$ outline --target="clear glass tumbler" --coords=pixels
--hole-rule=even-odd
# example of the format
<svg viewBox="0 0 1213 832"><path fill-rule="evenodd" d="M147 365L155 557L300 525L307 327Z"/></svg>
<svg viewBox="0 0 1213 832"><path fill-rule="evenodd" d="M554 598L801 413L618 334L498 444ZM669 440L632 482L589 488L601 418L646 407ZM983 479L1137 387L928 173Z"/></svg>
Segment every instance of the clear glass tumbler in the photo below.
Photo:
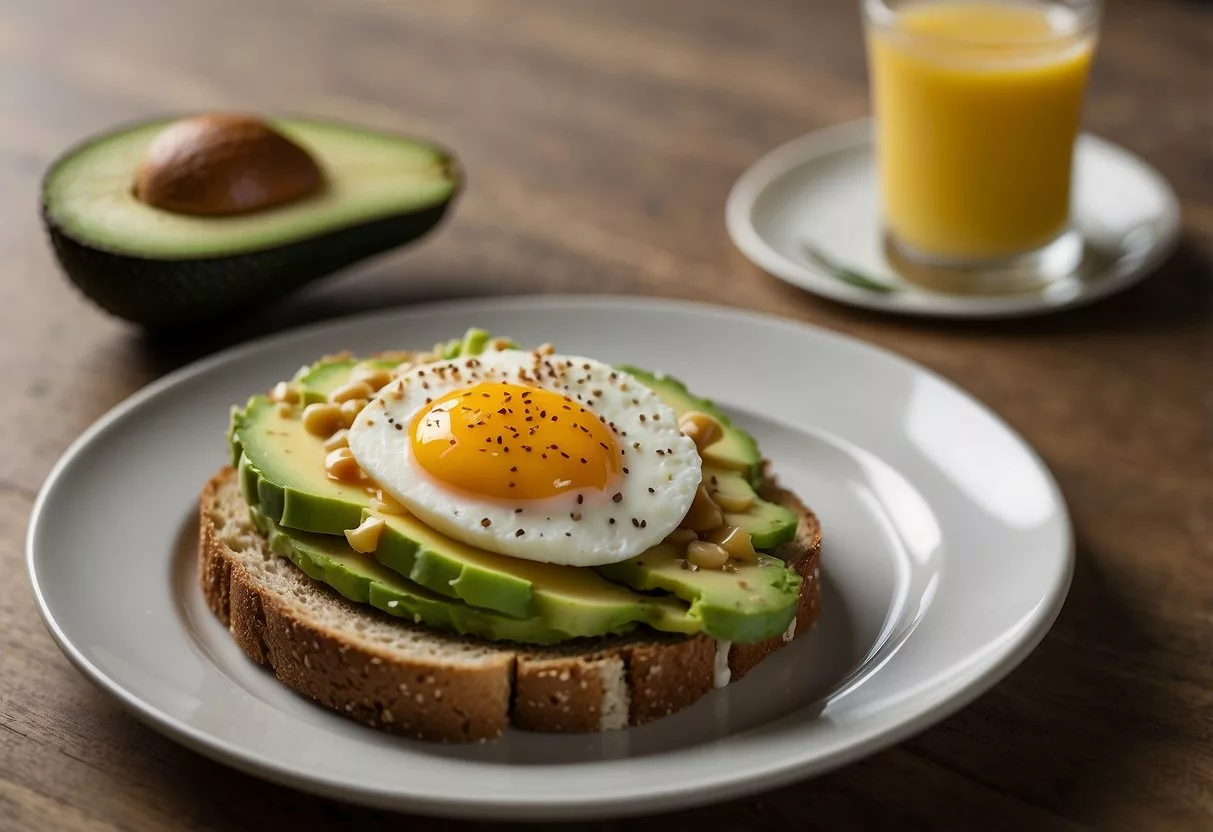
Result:
<svg viewBox="0 0 1213 832"><path fill-rule="evenodd" d="M863 0L887 247L899 262L921 269L950 270L993 289L1046 281L1069 273L1081 256L1082 243L1070 228L1072 163L1082 103L1101 10L1098 0Z"/></svg>

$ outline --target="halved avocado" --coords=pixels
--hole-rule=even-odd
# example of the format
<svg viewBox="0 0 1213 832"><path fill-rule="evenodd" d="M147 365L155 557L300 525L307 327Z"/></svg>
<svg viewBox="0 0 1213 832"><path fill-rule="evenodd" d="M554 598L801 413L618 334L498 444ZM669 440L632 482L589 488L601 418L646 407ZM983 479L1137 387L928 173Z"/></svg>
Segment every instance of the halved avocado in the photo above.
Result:
<svg viewBox="0 0 1213 832"><path fill-rule="evenodd" d="M128 126L93 139L69 151L52 165L43 182L42 212L56 255L76 286L110 313L154 329L172 328L252 312L261 304L353 263L420 238L439 222L460 188L460 176L452 154L427 141L337 122L306 119L255 120L244 117L205 116L181 121L161 119ZM204 127L197 152L170 131L201 123ZM256 141L237 136L223 119L260 126ZM216 200L216 192L232 198Z"/></svg>

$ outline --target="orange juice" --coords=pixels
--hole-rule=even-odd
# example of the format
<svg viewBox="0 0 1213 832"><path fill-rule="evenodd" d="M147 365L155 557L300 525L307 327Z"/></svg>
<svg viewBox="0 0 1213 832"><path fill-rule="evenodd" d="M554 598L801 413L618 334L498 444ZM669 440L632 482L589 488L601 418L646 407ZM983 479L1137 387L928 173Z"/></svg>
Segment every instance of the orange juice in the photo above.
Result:
<svg viewBox="0 0 1213 832"><path fill-rule="evenodd" d="M1070 5L1026 0L911 0L870 10L868 31L882 196L886 224L894 239L911 251L948 261L993 260L1038 249L1058 236L1068 224L1072 156L1084 89L1094 45L1094 26Z"/></svg>

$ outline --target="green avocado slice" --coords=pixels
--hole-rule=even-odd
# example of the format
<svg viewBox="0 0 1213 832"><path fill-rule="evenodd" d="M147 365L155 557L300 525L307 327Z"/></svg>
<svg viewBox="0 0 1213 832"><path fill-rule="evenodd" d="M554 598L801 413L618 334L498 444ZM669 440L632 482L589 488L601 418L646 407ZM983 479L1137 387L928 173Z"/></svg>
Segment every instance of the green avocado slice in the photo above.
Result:
<svg viewBox="0 0 1213 832"><path fill-rule="evenodd" d="M300 371L295 380L300 389L302 399L305 404L327 401L330 394L347 383L355 366L362 362L356 359L342 359L338 360L321 361ZM396 362L374 359L369 361L374 366L389 370L396 366Z"/></svg>
<svg viewBox="0 0 1213 832"><path fill-rule="evenodd" d="M731 571L699 569L688 565L682 553L673 546L661 544L630 560L597 568L601 574L639 590L658 590L669 591L691 603L690 615L700 620L705 633L713 637L741 643L757 642L784 633L795 616L801 580L798 574L777 558L761 555L752 563L733 563Z"/></svg>
<svg viewBox="0 0 1213 832"><path fill-rule="evenodd" d="M395 359L373 356L368 359L323 359L301 369L292 380L300 390L304 403L325 402L331 393L347 383L355 366L365 362L380 368L390 370L395 368L399 362ZM441 359L448 360L467 355L479 355L485 350L491 338L490 332L474 327L468 329L462 338L451 339L442 345ZM512 340L508 347L517 348Z"/></svg>
<svg viewBox="0 0 1213 832"><path fill-rule="evenodd" d="M679 415L689 411L700 411L710 414L718 420L723 428L723 437L703 450L703 462L707 464L739 472L753 485L757 485L762 479L762 457L754 438L733 424L727 415L713 401L695 396L689 391L684 383L662 372L652 372L628 365L622 365L617 368L632 375L659 395L665 403Z"/></svg>
<svg viewBox="0 0 1213 832"><path fill-rule="evenodd" d="M737 472L704 465L704 483L710 495L715 499L722 500L726 497L751 501L749 507L741 511L723 511L725 524L742 528L750 533L754 548L762 550L773 549L795 538L799 520L795 513L788 509L762 499L747 479Z"/></svg>
<svg viewBox="0 0 1213 832"><path fill-rule="evenodd" d="M691 394L683 383L663 373L656 373L629 366L620 366L622 370L631 374L655 392L680 416L687 411L696 410L710 414L719 421L723 429L723 437L703 450L704 481L713 496L722 495L751 501L751 506L743 511L725 512L725 522L749 531L755 548L772 549L794 539L799 521L794 512L761 499L755 490L763 475L763 461L756 442L748 433L735 426L724 412L712 402Z"/></svg>
<svg viewBox="0 0 1213 832"><path fill-rule="evenodd" d="M539 617L516 618L470 606L435 593L381 565L374 558L356 553L340 538L303 532L286 532L257 508L250 508L251 518L274 552L289 559L310 577L328 585L351 601L368 604L391 615L445 630L489 639L522 642L530 644L551 644L572 638L575 634L552 628ZM612 628L601 633L579 633L585 635L626 633L636 628L636 621L607 622L600 625ZM586 625L592 630L597 622L587 621Z"/></svg>

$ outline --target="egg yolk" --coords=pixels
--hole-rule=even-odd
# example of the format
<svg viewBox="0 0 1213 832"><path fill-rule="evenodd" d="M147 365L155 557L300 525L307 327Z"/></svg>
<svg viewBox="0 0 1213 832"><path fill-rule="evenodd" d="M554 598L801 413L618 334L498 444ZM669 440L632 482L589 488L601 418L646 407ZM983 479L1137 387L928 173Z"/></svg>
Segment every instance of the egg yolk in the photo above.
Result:
<svg viewBox="0 0 1213 832"><path fill-rule="evenodd" d="M543 499L581 488L606 489L620 469L622 455L612 428L583 404L550 390L501 382L484 382L446 394L418 413L410 427L411 449L418 463L432 476L446 485L485 497L530 500Z"/></svg>

